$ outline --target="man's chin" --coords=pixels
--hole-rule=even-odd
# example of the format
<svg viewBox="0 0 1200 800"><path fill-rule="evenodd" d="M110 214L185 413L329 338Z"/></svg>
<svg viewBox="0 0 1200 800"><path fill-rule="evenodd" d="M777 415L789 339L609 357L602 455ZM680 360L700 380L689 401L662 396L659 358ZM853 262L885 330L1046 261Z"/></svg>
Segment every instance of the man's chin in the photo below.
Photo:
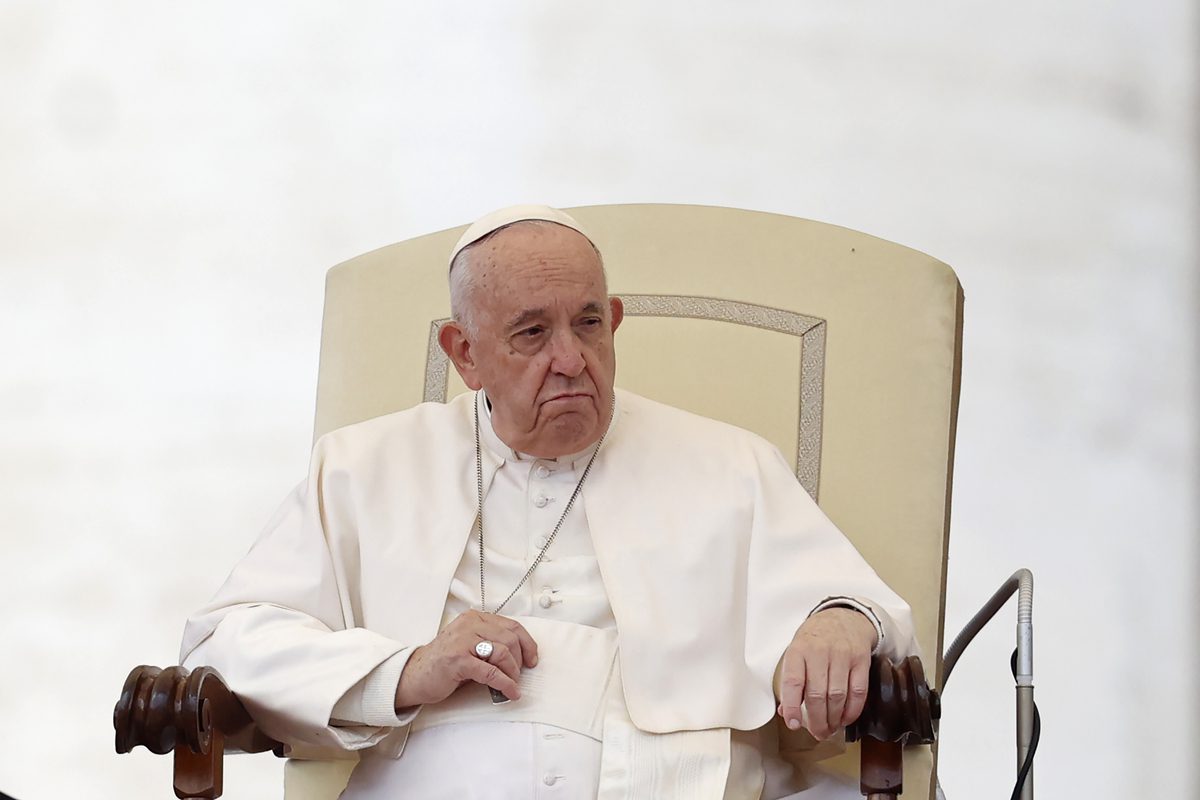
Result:
<svg viewBox="0 0 1200 800"><path fill-rule="evenodd" d="M531 455L543 458L556 458L580 452L594 444L600 437L602 430L593 406L589 404L587 413L567 411L556 415L542 426L543 435L538 438L543 446L537 449L541 452L530 451Z"/></svg>

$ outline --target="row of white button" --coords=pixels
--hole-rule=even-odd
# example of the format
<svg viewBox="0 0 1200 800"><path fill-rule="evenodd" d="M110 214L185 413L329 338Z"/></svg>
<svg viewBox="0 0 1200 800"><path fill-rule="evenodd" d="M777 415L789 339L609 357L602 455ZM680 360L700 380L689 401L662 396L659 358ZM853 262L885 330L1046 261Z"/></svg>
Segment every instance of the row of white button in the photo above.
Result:
<svg viewBox="0 0 1200 800"><path fill-rule="evenodd" d="M543 609L550 609L554 604L563 602L555 597L556 591L549 587L543 587L537 601L539 606ZM556 499L540 492L533 500L533 504L538 508L544 508ZM538 464L533 471L533 475L539 479L547 479L553 471L544 464ZM535 547L539 550L547 545L548 535L541 535L534 542ZM545 785L550 786L554 785L560 776L548 773L543 778Z"/></svg>

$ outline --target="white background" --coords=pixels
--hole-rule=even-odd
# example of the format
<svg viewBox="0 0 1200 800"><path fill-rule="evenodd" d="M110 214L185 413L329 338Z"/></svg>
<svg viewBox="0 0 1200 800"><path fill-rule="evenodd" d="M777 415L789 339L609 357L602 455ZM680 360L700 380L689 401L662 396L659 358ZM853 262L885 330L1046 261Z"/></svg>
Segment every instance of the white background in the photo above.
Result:
<svg viewBox="0 0 1200 800"><path fill-rule="evenodd" d="M174 664L183 617L209 595L307 465L324 274L330 265L389 242L468 221L494 207L527 200L558 205L655 201L750 207L834 222L918 248L955 266L967 293L967 318L947 623L951 635L1016 566L1036 571L1037 685L1045 726L1036 782L1043 797L1184 797L1193 786L1197 509L1197 9L1185 0L887 4L633 2L504 4L39 2L5 1L0 9L0 615L0 790L21 798L169 798L169 758L113 755L109 714L127 670L137 663ZM1011 609L968 652L946 695L942 778L950 798L1007 797L1012 775ZM266 755L227 764L227 798L279 797L280 764Z"/></svg>

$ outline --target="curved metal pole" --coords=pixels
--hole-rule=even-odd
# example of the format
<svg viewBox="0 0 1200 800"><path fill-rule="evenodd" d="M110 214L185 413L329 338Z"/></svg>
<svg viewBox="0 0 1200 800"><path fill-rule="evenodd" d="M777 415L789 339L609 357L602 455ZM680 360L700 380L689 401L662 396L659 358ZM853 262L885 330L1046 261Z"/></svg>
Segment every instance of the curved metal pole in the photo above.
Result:
<svg viewBox="0 0 1200 800"><path fill-rule="evenodd" d="M1033 642L1032 608L1033 604L1033 576L1030 570L1023 568L1015 571L971 619L949 647L943 660L943 676L941 690L943 694L953 668L966 648L980 631L1005 604L1015 591L1019 594L1016 632L1016 732L1017 768L1018 774L1031 746L1034 725ZM1033 800L1033 771L1031 767L1022 789L1019 800Z"/></svg>

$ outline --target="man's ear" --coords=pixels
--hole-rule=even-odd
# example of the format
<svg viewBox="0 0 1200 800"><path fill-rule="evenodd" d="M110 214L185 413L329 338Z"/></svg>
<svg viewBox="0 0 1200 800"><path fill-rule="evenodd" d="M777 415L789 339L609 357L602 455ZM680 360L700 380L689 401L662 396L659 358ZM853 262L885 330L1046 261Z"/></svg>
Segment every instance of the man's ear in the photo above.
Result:
<svg viewBox="0 0 1200 800"><path fill-rule="evenodd" d="M473 390L478 390L483 386L478 377L476 365L473 359L471 342L458 322L452 320L442 325L438 333L438 339L439 345L454 365L461 378L468 387Z"/></svg>
<svg viewBox="0 0 1200 800"><path fill-rule="evenodd" d="M622 300L616 296L610 297L611 321L611 331L614 333L622 322L624 313Z"/></svg>

